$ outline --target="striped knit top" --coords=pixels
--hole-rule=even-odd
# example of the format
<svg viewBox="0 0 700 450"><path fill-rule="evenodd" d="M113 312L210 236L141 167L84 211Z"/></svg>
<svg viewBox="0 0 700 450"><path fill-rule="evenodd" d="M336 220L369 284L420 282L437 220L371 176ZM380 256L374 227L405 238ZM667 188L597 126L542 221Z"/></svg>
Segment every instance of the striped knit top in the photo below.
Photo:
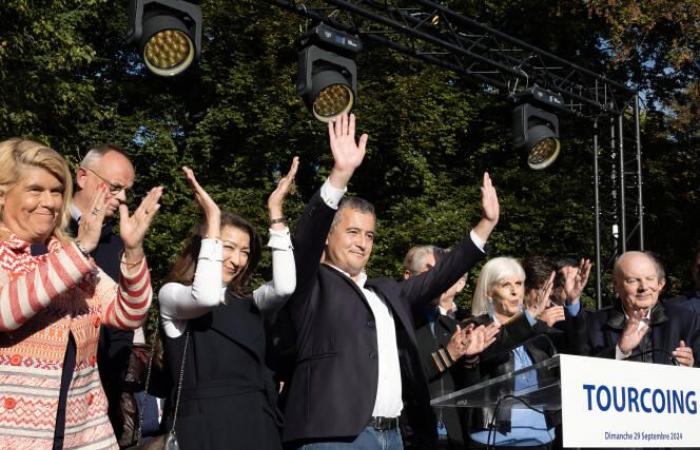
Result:
<svg viewBox="0 0 700 450"><path fill-rule="evenodd" d="M96 356L100 324L129 330L138 327L144 320L152 298L150 275L145 260L136 267L129 267L122 261L119 285L80 252L74 243L63 243L54 238L49 241L47 254L32 257L29 243L13 235L0 243L0 448L41 450L52 448L63 362L70 334L76 342L76 366L68 392L64 448L99 449L118 448L107 414L107 403L96 366Z"/></svg>

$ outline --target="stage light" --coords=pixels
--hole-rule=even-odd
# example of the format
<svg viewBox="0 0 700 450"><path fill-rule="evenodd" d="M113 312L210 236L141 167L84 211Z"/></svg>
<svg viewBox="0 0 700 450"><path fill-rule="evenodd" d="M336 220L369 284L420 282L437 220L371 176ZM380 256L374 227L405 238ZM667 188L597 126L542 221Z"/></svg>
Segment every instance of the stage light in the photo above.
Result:
<svg viewBox="0 0 700 450"><path fill-rule="evenodd" d="M179 0L131 0L130 23L131 27L128 38L130 43L137 43L144 62L148 70L158 76L169 77L179 75L188 69L199 57L201 49L201 30L202 20L200 7L191 3Z"/></svg>
<svg viewBox="0 0 700 450"><path fill-rule="evenodd" d="M320 24L302 38L302 49L299 54L299 70L297 84L297 91L317 119L323 122L332 121L336 116L351 111L356 101L357 71L356 64L350 56L361 50L361 43L358 37L335 29L324 24Z"/></svg>
<svg viewBox="0 0 700 450"><path fill-rule="evenodd" d="M513 116L513 132L514 146L518 149L522 148L528 153L527 162L530 168L537 170L544 169L553 163L560 153L559 126L559 121L556 115L537 108L528 103L524 103L515 108Z"/></svg>

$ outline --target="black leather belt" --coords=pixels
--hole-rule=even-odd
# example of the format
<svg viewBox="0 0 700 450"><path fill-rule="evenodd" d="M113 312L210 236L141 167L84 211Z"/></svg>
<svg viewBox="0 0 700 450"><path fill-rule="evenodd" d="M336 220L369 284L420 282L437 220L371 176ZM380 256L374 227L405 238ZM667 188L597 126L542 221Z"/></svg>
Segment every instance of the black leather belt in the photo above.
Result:
<svg viewBox="0 0 700 450"><path fill-rule="evenodd" d="M398 427L398 418L376 417L376 416L369 419L368 426L372 427L378 431L386 431L394 429Z"/></svg>

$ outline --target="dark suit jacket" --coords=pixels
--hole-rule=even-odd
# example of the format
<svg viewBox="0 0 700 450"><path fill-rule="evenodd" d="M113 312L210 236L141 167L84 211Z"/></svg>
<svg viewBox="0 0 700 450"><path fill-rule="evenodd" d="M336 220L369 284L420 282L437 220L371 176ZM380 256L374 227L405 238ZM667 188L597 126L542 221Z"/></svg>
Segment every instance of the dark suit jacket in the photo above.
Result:
<svg viewBox="0 0 700 450"><path fill-rule="evenodd" d="M694 292L689 292L684 295L678 296L664 301L664 305L675 305L683 307L697 314L700 314L700 293Z"/></svg>
<svg viewBox="0 0 700 450"><path fill-rule="evenodd" d="M681 339L694 350L695 367L700 367L700 316L688 312L688 310L676 305L665 305L659 301L652 309L650 315L650 332L651 337L649 350L659 349L652 354L652 362L660 364L671 364L670 354L679 344ZM609 358L615 358L615 349L620 335L624 328L626 321L621 304L618 299L613 306L597 311L588 314L588 322L589 334L588 338L591 356L599 356ZM640 352L639 347L633 354L630 360L641 360L634 354Z"/></svg>
<svg viewBox="0 0 700 450"><path fill-rule="evenodd" d="M294 238L297 275L297 289L286 305L295 328L297 357L286 406L284 441L356 437L369 422L376 396L378 371L377 336L373 315L362 292L351 279L334 269L319 263L335 210L327 206L317 192L311 199L299 221ZM396 327L404 406L404 411L413 430L429 439L435 436L427 386L416 344L411 310L414 305L429 302L452 285L484 255L467 236L431 271L402 282L387 278L369 279L364 287L374 291L391 309Z"/></svg>
<svg viewBox="0 0 700 450"><path fill-rule="evenodd" d="M457 327L457 321L451 317L440 314L436 314L432 321L420 317L416 318L417 327L415 332L418 348L429 385L430 396L433 398L456 391L479 381L478 368L468 366L463 357L446 370L441 371L433 359L433 354L439 350L446 348ZM435 411L437 419L442 421L446 428L450 448L463 448L465 444L469 442L466 424L466 408L440 408ZM431 322L434 326L434 330L431 330Z"/></svg>

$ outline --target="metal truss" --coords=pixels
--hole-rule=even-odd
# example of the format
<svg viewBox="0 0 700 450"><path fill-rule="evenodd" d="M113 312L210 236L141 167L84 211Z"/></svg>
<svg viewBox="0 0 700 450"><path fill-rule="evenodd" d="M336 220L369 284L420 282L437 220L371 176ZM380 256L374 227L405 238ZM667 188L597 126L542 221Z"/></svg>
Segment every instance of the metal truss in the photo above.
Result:
<svg viewBox="0 0 700 450"><path fill-rule="evenodd" d="M448 69L464 79L477 81L483 88L512 100L518 100L530 87L537 86L561 95L565 101L561 110L591 121L593 132L594 173L596 228L596 291L599 308L603 297L603 274L609 272L617 255L629 249L644 249L641 155L639 128L639 101L637 92L621 84L460 14L439 3L427 0L329 0L321 1L267 0L272 3L316 21L321 21L345 31L357 34L365 41L381 45L432 64Z"/></svg>
<svg viewBox="0 0 700 450"><path fill-rule="evenodd" d="M603 306L604 293L602 283L604 273L611 273L616 257L628 250L644 250L644 211L642 189L642 160L639 123L639 100L636 95L627 104L621 114L593 119L594 189L596 216L596 289L598 308Z"/></svg>

